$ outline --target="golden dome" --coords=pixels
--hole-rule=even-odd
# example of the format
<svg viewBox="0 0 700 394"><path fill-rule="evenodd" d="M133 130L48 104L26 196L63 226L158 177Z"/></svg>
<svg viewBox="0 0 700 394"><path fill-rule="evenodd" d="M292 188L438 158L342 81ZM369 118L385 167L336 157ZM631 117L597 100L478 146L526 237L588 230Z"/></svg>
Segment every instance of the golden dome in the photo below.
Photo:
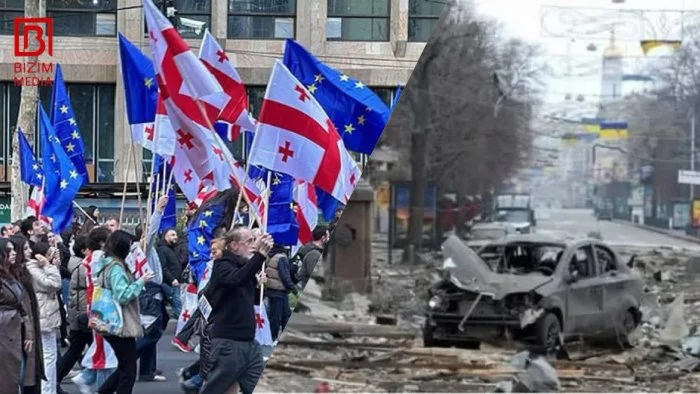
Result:
<svg viewBox="0 0 700 394"><path fill-rule="evenodd" d="M624 53L622 49L617 46L616 47L615 33L614 27L611 31L611 34L609 46L605 49L603 53L603 57L610 58L619 57L623 57Z"/></svg>

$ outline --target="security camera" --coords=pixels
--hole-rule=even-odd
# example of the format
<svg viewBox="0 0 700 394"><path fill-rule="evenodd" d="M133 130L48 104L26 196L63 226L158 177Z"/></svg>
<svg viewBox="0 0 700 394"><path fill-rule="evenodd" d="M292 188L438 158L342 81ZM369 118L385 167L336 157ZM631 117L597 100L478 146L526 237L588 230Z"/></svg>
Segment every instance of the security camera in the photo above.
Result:
<svg viewBox="0 0 700 394"><path fill-rule="evenodd" d="M186 27L193 29L198 36L204 28L206 24L206 22L204 22L192 19L181 17L179 20L180 24Z"/></svg>

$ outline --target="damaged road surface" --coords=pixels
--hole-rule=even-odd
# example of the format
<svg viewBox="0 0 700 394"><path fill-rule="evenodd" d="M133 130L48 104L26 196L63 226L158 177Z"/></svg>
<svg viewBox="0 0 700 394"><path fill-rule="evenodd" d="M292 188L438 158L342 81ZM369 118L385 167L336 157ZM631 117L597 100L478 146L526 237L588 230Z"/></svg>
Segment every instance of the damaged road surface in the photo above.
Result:
<svg viewBox="0 0 700 394"><path fill-rule="evenodd" d="M633 345L633 334L641 322L640 308L644 291L644 281L640 274L621 261L615 252L602 241L593 239L562 241L536 234L509 235L492 242L475 252L457 237L449 237L443 245L443 277L429 291L429 301L424 330L424 345L430 347L446 347L450 346L477 347L480 343L507 340L525 341L548 350L554 350L561 341L575 338L595 342L608 342L620 345Z"/></svg>

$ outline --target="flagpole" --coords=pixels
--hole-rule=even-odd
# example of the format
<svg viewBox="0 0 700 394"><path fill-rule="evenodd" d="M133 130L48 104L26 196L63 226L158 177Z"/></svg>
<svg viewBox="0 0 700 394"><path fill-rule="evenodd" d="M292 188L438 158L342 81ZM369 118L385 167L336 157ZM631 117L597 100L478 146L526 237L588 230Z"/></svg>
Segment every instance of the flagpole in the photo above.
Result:
<svg viewBox="0 0 700 394"><path fill-rule="evenodd" d="M233 229L236 224L235 222L236 216L240 207L244 191L244 187L243 187L239 189L239 193L234 211L234 220L233 220L231 225L231 229ZM246 181L247 182L248 175L247 170L244 176L243 184L244 186ZM249 207L249 211L250 209L252 207ZM249 222L250 224L250 219Z"/></svg>
<svg viewBox="0 0 700 394"><path fill-rule="evenodd" d="M74 199L72 202L75 207L78 208L79 211L90 220L95 224L97 224L97 222L80 206Z"/></svg>
<svg viewBox="0 0 700 394"><path fill-rule="evenodd" d="M134 167L135 176L136 182L136 188L138 197L139 215L141 225L145 222L145 216L144 218L141 190L140 186L141 176L139 176L138 164L136 158L136 149L131 149L132 162ZM131 141L132 148L135 144L133 138L133 134L130 132L129 134Z"/></svg>
<svg viewBox="0 0 700 394"><path fill-rule="evenodd" d="M162 194L164 197L167 193L167 189L168 187L167 180L168 176L167 175L167 164L165 160L165 156L164 158L163 156L162 177L161 179L163 183L162 186Z"/></svg>
<svg viewBox="0 0 700 394"><path fill-rule="evenodd" d="M123 216L125 207L126 195L128 179L129 167L130 167L133 150L133 143L129 145L127 157L127 161L125 173L125 177L123 187L123 192L120 210L119 219L119 224L123 223Z"/></svg>

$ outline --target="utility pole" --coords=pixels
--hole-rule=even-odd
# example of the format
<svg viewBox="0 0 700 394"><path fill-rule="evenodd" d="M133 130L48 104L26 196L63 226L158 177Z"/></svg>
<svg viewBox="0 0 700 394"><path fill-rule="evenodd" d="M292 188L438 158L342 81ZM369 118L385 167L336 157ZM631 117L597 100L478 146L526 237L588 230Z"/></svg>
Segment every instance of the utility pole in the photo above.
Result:
<svg viewBox="0 0 700 394"><path fill-rule="evenodd" d="M695 171L695 120L696 122L695 108L693 108L691 115L691 121L690 134L691 144L690 167L690 171ZM694 185L690 184L690 199L691 205L694 198Z"/></svg>
<svg viewBox="0 0 700 394"><path fill-rule="evenodd" d="M30 140L34 139L37 114L38 86L23 85L21 89L21 95L20 104L17 122L11 131L12 149L11 180L11 220L15 221L22 218L25 210L24 203L26 200L25 190L27 189L20 179L19 158L19 142L17 132L20 127L26 134ZM42 17L45 12L45 0L25 0L24 7L24 17ZM39 60L37 56L25 58L25 62L35 63ZM33 47L38 43L34 42L30 44Z"/></svg>

